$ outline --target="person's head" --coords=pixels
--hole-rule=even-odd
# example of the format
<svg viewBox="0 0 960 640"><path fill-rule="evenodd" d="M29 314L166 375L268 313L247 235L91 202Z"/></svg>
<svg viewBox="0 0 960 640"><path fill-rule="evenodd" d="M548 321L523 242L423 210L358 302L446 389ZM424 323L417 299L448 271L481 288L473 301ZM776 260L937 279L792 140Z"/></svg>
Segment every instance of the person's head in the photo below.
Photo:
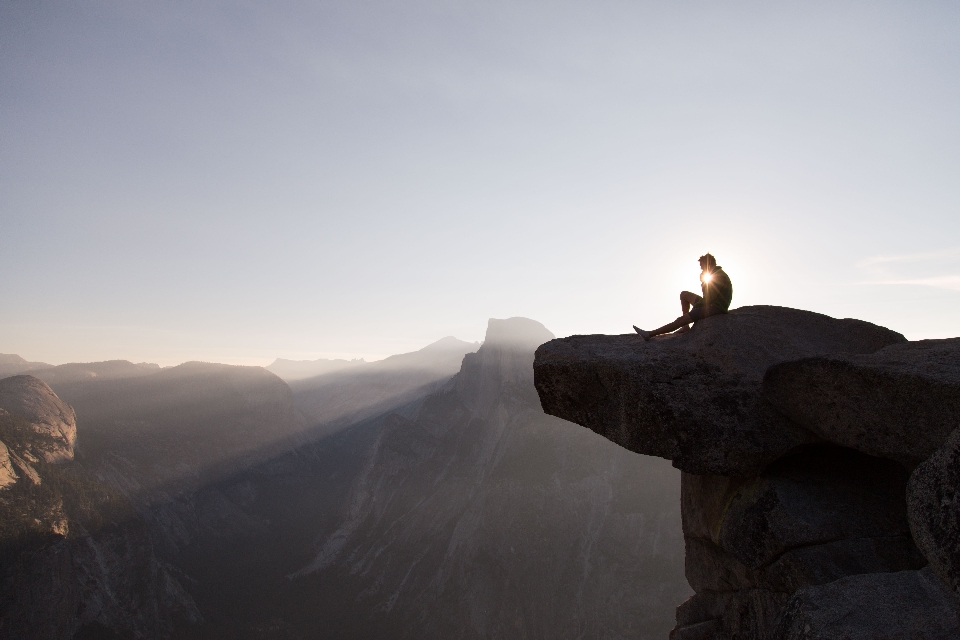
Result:
<svg viewBox="0 0 960 640"><path fill-rule="evenodd" d="M699 263L702 271L712 272L717 266L715 257L708 252L699 258Z"/></svg>

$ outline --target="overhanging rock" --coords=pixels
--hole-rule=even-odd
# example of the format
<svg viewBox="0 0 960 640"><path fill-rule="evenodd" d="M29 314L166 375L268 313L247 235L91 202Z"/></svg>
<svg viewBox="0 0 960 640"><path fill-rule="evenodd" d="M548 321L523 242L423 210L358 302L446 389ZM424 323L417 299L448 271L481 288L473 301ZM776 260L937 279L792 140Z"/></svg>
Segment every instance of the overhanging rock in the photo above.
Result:
<svg viewBox="0 0 960 640"><path fill-rule="evenodd" d="M763 399L793 421L825 440L873 455L897 460L911 468L931 455L960 423L960 338L928 340L891 345L867 355L850 355L809 358L775 365L765 375Z"/></svg>
<svg viewBox="0 0 960 640"><path fill-rule="evenodd" d="M801 445L818 441L819 437L761 402L761 388L765 372L774 364L798 359L839 354L870 354L886 346L906 342L901 334L864 321L848 319L840 320L812 312L772 306L750 306L701 321L689 333L655 338L646 343L637 335L603 336L574 336L549 341L537 349L533 377L545 412L582 425L634 452L671 459L676 467L689 473L744 477L756 476L766 465Z"/></svg>

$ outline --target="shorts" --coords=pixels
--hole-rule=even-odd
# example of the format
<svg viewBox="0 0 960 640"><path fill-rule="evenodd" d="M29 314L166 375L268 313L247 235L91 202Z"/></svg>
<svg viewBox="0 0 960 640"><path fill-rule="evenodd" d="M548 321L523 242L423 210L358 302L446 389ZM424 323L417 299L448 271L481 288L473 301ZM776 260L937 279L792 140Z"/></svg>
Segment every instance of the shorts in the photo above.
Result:
<svg viewBox="0 0 960 640"><path fill-rule="evenodd" d="M694 323L707 317L726 313L726 311L718 307L711 305L704 305L701 300L699 305L694 306L689 313L690 318Z"/></svg>

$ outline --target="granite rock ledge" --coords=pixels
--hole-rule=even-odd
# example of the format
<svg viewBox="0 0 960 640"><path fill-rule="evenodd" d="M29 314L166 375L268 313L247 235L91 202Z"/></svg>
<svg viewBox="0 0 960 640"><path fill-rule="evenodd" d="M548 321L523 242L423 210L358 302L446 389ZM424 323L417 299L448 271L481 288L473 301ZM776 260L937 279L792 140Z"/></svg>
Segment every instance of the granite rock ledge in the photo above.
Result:
<svg viewBox="0 0 960 640"><path fill-rule="evenodd" d="M537 349L534 370L535 385L545 412L587 427L634 452L671 459L677 468L690 473L753 477L770 463L802 445L823 439L760 401L764 375L775 364L809 357L842 354L871 354L886 346L907 342L901 334L864 321L848 319L838 320L821 314L773 306L747 306L700 322L687 334L663 336L645 343L639 335L607 335L573 336L550 341Z"/></svg>
<svg viewBox="0 0 960 640"><path fill-rule="evenodd" d="M957 545L960 517L956 464L960 453L960 339L910 342L894 331L860 320L840 320L801 310L756 305L698 322L691 332L644 341L638 336L575 336L549 341L536 350L534 380L545 412L578 423L635 452L670 459L682 472L681 493L687 579L696 594L678 608L673 640L811 640L929 638L960 638L960 550Z"/></svg>

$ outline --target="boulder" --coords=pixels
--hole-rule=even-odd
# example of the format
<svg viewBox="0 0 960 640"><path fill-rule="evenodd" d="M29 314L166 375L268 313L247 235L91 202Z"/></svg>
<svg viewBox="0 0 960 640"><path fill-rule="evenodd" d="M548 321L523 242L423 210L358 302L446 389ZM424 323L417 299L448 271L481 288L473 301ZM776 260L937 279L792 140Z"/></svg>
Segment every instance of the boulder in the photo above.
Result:
<svg viewBox="0 0 960 640"><path fill-rule="evenodd" d="M30 375L19 375L0 380L0 408L7 416L24 421L25 425L7 420L3 421L4 427L2 436L8 448L14 449L23 457L32 462L42 459L49 464L73 460L76 437L76 417L73 409L61 400L46 383Z"/></svg>
<svg viewBox="0 0 960 640"><path fill-rule="evenodd" d="M553 340L537 349L533 377L545 412L585 426L632 451L671 459L676 467L689 473L747 477L756 476L766 465L801 445L819 440L814 434L760 405L762 377L773 364L803 358L845 353L863 355L906 340L903 335L861 320L840 320L812 312L769 306L745 307L698 322L689 333L659 337L646 342L637 335L605 336L575 336Z"/></svg>
<svg viewBox="0 0 960 640"><path fill-rule="evenodd" d="M827 584L806 587L796 592L786 604L773 637L782 640L952 640L960 637L960 619L954 596L928 568L922 570L849 576Z"/></svg>
<svg viewBox="0 0 960 640"><path fill-rule="evenodd" d="M774 365L765 375L762 398L783 415L824 440L874 455L892 458L912 467L932 454L960 424L960 338L892 344L873 353L814 357Z"/></svg>
<svg viewBox="0 0 960 640"><path fill-rule="evenodd" d="M908 484L907 499L910 527L917 544L930 562L932 570L960 597L960 427L952 433L944 445L915 469Z"/></svg>

